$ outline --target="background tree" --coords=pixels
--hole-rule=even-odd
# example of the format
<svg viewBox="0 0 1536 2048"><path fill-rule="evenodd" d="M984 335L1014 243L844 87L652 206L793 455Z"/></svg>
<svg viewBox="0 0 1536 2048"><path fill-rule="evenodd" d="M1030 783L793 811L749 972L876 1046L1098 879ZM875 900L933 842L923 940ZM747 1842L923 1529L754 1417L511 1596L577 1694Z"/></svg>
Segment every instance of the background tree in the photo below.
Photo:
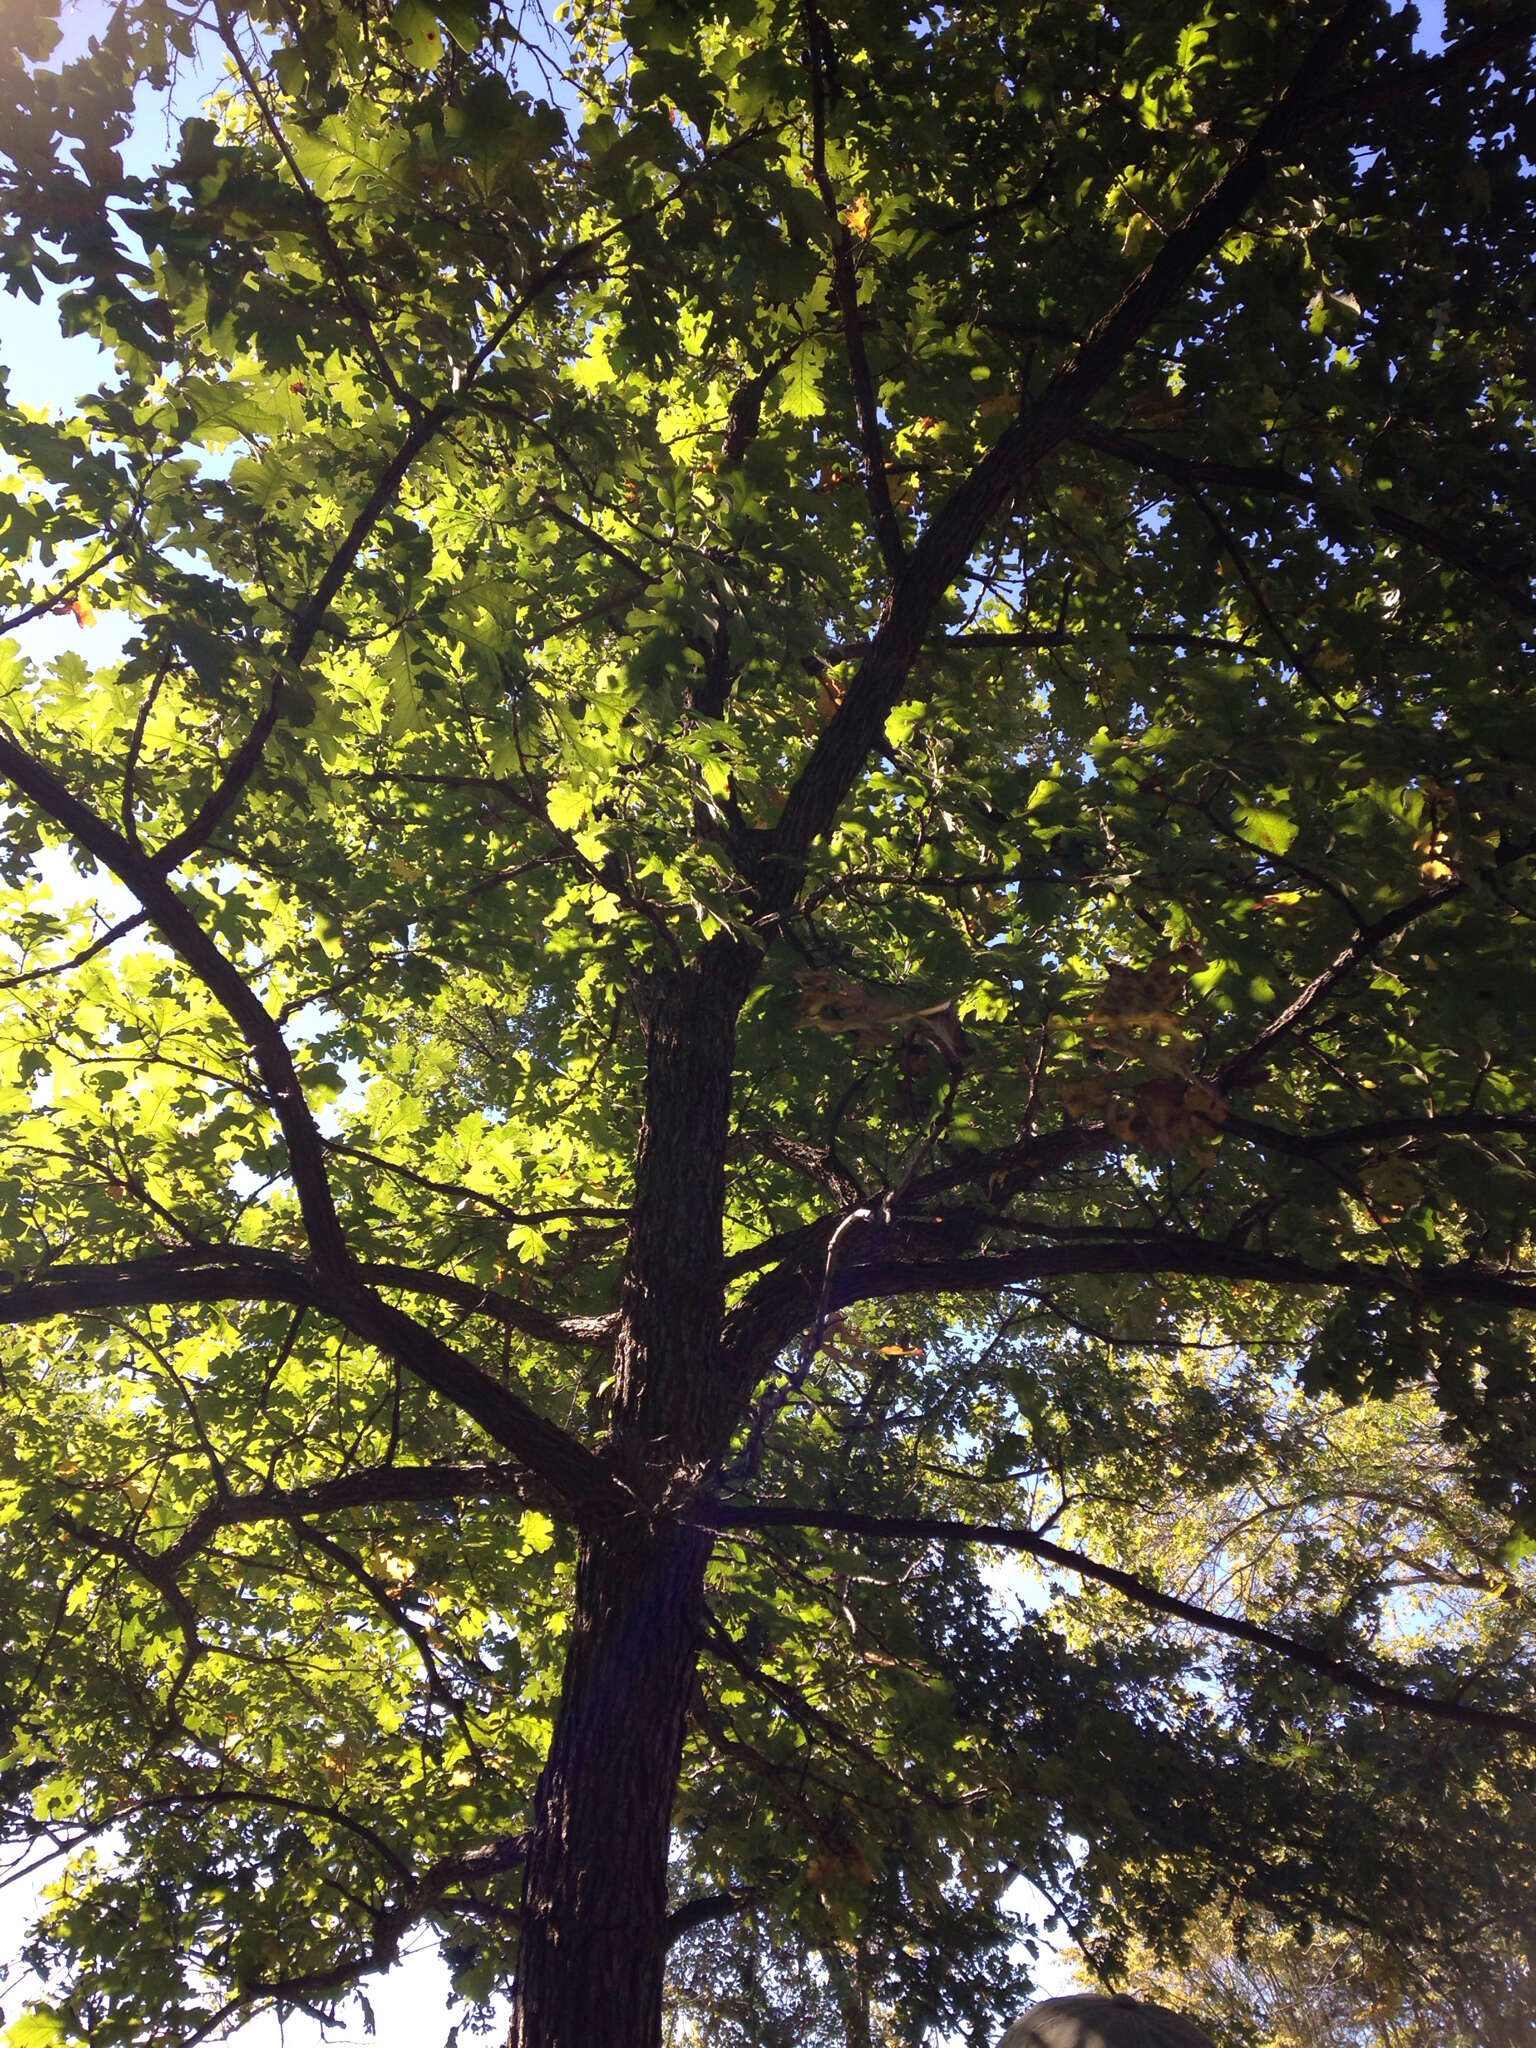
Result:
<svg viewBox="0 0 1536 2048"><path fill-rule="evenodd" d="M1388 1959L1343 1936L1315 1937L1305 1945L1262 1925L1244 1927L1240 1949L1233 1941L1231 1929L1211 1919L1200 1925L1182 1966L1151 1966L1145 1980L1221 2029L1225 2038L1263 2043L1270 2048L1304 2048L1321 2039L1360 2044L1360 2048L1460 2048L1460 2044L1495 2044L1495 2048L1521 2048L1533 2038L1529 1959L1503 1952L1471 1958L1455 1980L1426 1980L1412 1973L1405 1977Z"/></svg>
<svg viewBox="0 0 1536 2048"><path fill-rule="evenodd" d="M1536 1734L1530 1665L1532 1014L1531 13L1479 6L1428 56L1387 6L757 5L279 7L128 0L81 60L51 71L49 11L17 7L0 82L7 281L113 352L115 374L63 419L5 406L4 848L4 1788L12 1836L65 1859L34 1953L49 1986L12 2041L196 2042L262 2004L327 2011L423 1922L443 1933L466 1999L512 1978L517 2048L656 2048L671 1941L677 2024L980 2039L1018 1997L1008 1887L1028 1873L1113 1978L1140 1933L1170 1941L1211 1898L1449 1956L1527 1914L1533 1816L1510 1750ZM134 105L220 51L227 82L150 175L123 167ZM121 618L121 658L28 658L28 622Z"/></svg>

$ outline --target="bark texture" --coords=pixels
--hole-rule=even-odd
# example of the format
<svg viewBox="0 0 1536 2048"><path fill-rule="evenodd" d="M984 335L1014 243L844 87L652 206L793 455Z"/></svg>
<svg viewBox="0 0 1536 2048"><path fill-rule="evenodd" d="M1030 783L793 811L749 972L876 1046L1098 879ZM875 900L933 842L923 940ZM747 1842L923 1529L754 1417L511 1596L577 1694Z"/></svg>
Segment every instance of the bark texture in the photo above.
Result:
<svg viewBox="0 0 1536 2048"><path fill-rule="evenodd" d="M673 1527L658 1538L631 1544L609 1536L584 1544L578 1574L576 1617L552 1747L538 1790L524 1889L518 1982L509 2048L656 2048L662 2025L662 1986L667 1940L666 1874L671 1810L703 1617L702 1585L711 1539L697 1528Z"/></svg>
<svg viewBox="0 0 1536 2048"><path fill-rule="evenodd" d="M732 942L708 949L699 967L655 982L644 997L647 1069L635 1199L621 1296L608 1460L634 1494L634 1512L619 1525L588 1529L580 1551L574 1625L551 1750L537 1792L523 1894L518 1977L509 2048L654 2048L662 2028L662 1985L668 1937L666 1884L671 1812L704 1617L703 1582L713 1536L673 1515L728 1441L734 1420L719 1356L724 1308L723 1215L736 1015L756 967L757 953Z"/></svg>

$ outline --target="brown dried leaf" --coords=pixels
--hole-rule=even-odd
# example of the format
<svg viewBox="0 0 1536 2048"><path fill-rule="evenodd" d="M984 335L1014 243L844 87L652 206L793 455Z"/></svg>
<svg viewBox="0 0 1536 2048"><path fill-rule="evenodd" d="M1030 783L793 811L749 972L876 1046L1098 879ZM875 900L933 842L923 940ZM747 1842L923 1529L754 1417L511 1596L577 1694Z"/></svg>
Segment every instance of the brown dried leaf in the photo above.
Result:
<svg viewBox="0 0 1536 2048"><path fill-rule="evenodd" d="M1136 969L1118 963L1111 966L1085 1025L1100 1049L1145 1061L1164 1073L1188 1073L1191 1042L1179 1015L1186 991L1185 975L1196 959L1192 949L1182 948Z"/></svg>
<svg viewBox="0 0 1536 2048"><path fill-rule="evenodd" d="M1115 1134L1146 1152L1171 1156L1188 1150L1208 1159L1210 1141L1225 1120L1227 1108L1217 1090L1205 1081L1170 1074L1141 1082L1128 1102L1108 1119Z"/></svg>
<svg viewBox="0 0 1536 2048"><path fill-rule="evenodd" d="M1055 1078L1055 1091L1067 1114L1076 1121L1101 1121L1110 1110L1114 1100L1114 1091L1106 1076L1091 1073Z"/></svg>
<svg viewBox="0 0 1536 2048"><path fill-rule="evenodd" d="M930 1040L954 1064L962 1062L970 1050L952 997L936 1004L915 1007L902 995L883 995L823 969L799 969L794 976L801 989L802 1021L832 1035L852 1033L862 1050L885 1041L896 1027L908 1024Z"/></svg>

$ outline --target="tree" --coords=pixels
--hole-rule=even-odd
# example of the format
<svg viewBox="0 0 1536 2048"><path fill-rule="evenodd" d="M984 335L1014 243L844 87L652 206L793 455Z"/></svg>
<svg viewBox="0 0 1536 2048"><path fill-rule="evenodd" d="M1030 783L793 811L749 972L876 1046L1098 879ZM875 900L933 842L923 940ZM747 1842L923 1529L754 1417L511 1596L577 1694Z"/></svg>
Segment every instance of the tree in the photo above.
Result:
<svg viewBox="0 0 1536 2048"><path fill-rule="evenodd" d="M1305 1698L1277 1696L1272 1657L1226 1673L1228 1685L1248 1686L1249 1747L1236 1749L1186 1692L1174 1729L1126 1725L1131 1701L1165 1698L1170 1669L1158 1618L1090 1583L1052 1603L1049 1641L1025 1646L977 1631L960 1649L944 1644L970 1742L1012 1825L1059 1772L1079 1850L1069 1861L1055 1842L1029 1866L1047 1875L1085 1975L1203 2018L1216 2040L1304 2048L1347 2027L1459 2025L1469 2048L1513 2048L1529 2004L1528 1808L1509 1780L1477 1784L1478 1761L1444 1745L1443 1731L1348 1731L1344 1758L1319 1754L1341 1735L1336 1720L1309 1721ZM1529 1656L1530 1585L1501 1558L1500 1519L1476 1508L1423 1395L1351 1405L1309 1400L1224 1345L1119 1361L1081 1344L1055 1347L1047 1372L1053 1454L1036 1474L1030 1521L1053 1521L1081 1552L1177 1589L1206 1612L1283 1615L1304 1595L1323 1614L1385 1604L1397 1658L1438 1650L1449 1666L1483 1670ZM904 2041L902 2000L865 1921L863 1944L829 1944L820 1969L746 1916L688 1936L673 1954L678 2042ZM1425 1786L1471 1764L1470 1785L1426 1809ZM849 1962L865 2008L850 2027L836 1976ZM1278 1866L1235 1875L1257 1848ZM940 1948L952 1971L963 1946L952 1934Z"/></svg>
<svg viewBox="0 0 1536 2048"><path fill-rule="evenodd" d="M1457 1627L1472 1629L1456 1653L1474 1663L1499 1659L1529 1628L1511 1615L1522 1599L1500 1555L1497 1520L1473 1509L1439 1439L1431 1402L1400 1398L1345 1407L1281 1398L1243 1429L1241 1458L1233 1465L1230 1442L1176 1481L1104 1472L1081 1489L1098 1497L1081 1533L1134 1567L1150 1556L1183 1564L1181 1575L1203 1601L1239 1587L1244 1607L1284 1605L1287 1589L1331 1575L1339 1602L1387 1594L1395 1607L1399 1643L1416 1636L1420 1647ZM1362 2048L1410 2048L1433 2041L1473 2048L1517 2048L1529 2039L1531 1918L1521 1882L1503 1894L1478 1862L1505 1853L1509 1838L1483 1805L1476 1832L1438 1841L1433 1852L1459 1865L1452 1890L1475 1911L1460 1927L1436 1925L1437 1907L1425 1893L1394 1915L1360 1891L1318 1922L1249 1911L1241 1899L1201 1909L1171 1941L1166 1925L1106 1956L1092 1935L1078 1961L1092 1974L1103 1974L1202 2020L1217 2040L1299 2048L1324 2039L1362 2043ZM1378 1783L1389 1826L1415 1826L1396 1774ZM1467 1606L1463 1594L1496 1588L1497 1598ZM1184 1442L1205 1433L1184 1426Z"/></svg>
<svg viewBox="0 0 1536 2048"><path fill-rule="evenodd" d="M1273 2048L1306 2048L1321 2038L1376 2048L1524 2048L1532 2037L1530 1970L1526 1959L1506 1954L1485 1957L1458 1982L1429 1984L1399 1975L1378 1954L1362 1953L1345 1938L1316 1939L1303 1946L1267 1927L1245 1929L1241 1953L1234 1947L1229 1929L1207 1922L1183 1967L1155 1970L1151 1980L1232 2039L1258 2040Z"/></svg>
<svg viewBox="0 0 1536 2048"><path fill-rule="evenodd" d="M442 1932L468 1999L513 1975L516 2048L656 2048L669 1941L679 2007L764 2039L793 2010L851 2041L985 2032L1012 1997L1010 1882L1028 1872L1105 1961L1222 1896L1284 1924L1372 1922L1446 1954L1522 1910L1533 1832L1508 1756L1536 1734L1530 1657L1533 887L1530 11L1456 8L1437 55L1387 6L991 5L573 0L559 20L481 0L246 6L126 0L81 59L52 71L49 10L20 8L2 83L6 281L112 351L115 374L65 419L5 406L6 632L49 613L127 622L121 659L3 657L6 812L4 1777L12 1836L69 1853L34 1950L50 1984L13 2041L196 2042L260 2003L326 2010L423 1923ZM1277 1567L1201 1588L1196 1523L1271 1461L1280 1411L1368 1397L1443 1444L1440 1628L1409 1627L1391 1560L1402 1504L1340 1524L1339 1470L1315 1443ZM217 48L227 82L150 175L123 166L133 108ZM1139 1552L1147 1488L1193 1531L1176 1558Z"/></svg>

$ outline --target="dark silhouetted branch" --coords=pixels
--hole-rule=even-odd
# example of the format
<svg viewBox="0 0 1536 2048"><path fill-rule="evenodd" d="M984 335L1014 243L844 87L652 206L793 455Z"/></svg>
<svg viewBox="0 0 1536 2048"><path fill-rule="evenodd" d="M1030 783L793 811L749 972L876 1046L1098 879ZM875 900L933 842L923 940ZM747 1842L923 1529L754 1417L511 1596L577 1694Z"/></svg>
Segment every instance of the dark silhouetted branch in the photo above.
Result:
<svg viewBox="0 0 1536 2048"><path fill-rule="evenodd" d="M804 1528L885 1540L967 1542L1016 1551L1108 1587L1148 1610L1282 1656L1367 1701L1392 1710L1409 1711L1494 1732L1536 1740L1536 1717L1479 1706L1395 1685L1320 1648L1239 1617L1226 1615L1165 1593L1143 1579L1029 1532L1002 1525L805 1508L790 1503L700 1502L693 1511L700 1524L719 1531L753 1528Z"/></svg>
<svg viewBox="0 0 1536 2048"><path fill-rule="evenodd" d="M1242 465L1191 457L1147 443L1130 434L1083 425L1070 436L1075 442L1167 480L1190 492L1229 491L1251 496L1281 497L1306 506L1327 506L1330 493L1279 465ZM1528 582L1521 582L1459 538L1381 502L1371 502L1368 523L1377 530L1407 540L1486 586L1522 617L1536 617L1536 598Z"/></svg>

